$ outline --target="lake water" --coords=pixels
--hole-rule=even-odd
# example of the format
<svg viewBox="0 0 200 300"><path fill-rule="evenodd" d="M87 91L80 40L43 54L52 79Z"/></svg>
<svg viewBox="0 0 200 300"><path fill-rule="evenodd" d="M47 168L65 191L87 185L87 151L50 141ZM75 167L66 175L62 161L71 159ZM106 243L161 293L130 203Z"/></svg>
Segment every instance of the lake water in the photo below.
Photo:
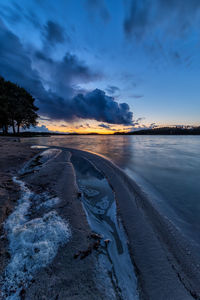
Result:
<svg viewBox="0 0 200 300"><path fill-rule="evenodd" d="M69 136L47 137L24 139L25 141L40 145L59 146L77 148L83 150L91 151L104 156L111 160L126 172L129 176L133 178L152 199L158 203L161 208L189 238L200 244L200 136L107 136L103 136Z"/></svg>

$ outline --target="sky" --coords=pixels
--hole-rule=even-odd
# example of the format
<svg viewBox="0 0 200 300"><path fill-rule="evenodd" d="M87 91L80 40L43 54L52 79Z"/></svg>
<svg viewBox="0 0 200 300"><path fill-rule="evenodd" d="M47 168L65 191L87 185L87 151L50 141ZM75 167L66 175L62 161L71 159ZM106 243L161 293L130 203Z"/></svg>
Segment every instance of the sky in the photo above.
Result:
<svg viewBox="0 0 200 300"><path fill-rule="evenodd" d="M45 0L0 0L0 75L9 80L27 89L34 97L39 108L39 126L35 129L44 131L113 133L120 130L132 131L138 128L152 128L157 126L174 125L200 125L199 77L200 69L200 0L194 0Z"/></svg>

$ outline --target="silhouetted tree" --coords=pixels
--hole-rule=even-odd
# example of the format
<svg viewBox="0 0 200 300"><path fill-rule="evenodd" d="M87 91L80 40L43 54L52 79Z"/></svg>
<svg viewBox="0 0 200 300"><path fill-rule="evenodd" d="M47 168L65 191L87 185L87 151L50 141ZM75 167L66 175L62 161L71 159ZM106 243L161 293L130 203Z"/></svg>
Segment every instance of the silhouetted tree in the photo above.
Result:
<svg viewBox="0 0 200 300"><path fill-rule="evenodd" d="M13 83L6 81L2 78L0 78L0 128L2 128L4 133L8 133L8 127L12 125L13 132L15 135L16 131L16 125L17 127L17 132L20 133L20 127L24 128L30 128L30 126L36 126L38 116L36 112L38 109L34 104L35 99L23 88L20 87Z"/></svg>
<svg viewBox="0 0 200 300"><path fill-rule="evenodd" d="M8 112L8 98L6 88L6 83L4 79L0 77L0 128L2 128L4 133L7 133L8 131L8 125L9 121Z"/></svg>

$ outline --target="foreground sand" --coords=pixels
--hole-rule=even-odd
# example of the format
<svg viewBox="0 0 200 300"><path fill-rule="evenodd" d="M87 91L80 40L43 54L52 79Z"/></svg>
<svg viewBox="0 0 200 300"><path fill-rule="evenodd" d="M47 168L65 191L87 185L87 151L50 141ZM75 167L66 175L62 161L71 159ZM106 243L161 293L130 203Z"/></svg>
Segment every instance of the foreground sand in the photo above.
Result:
<svg viewBox="0 0 200 300"><path fill-rule="evenodd" d="M66 151L54 159L39 171L28 174L22 178L26 183L30 190L39 195L44 192L50 195L55 195L60 199L59 204L55 205L54 209L58 214L62 218L68 222L72 233L68 241L64 246L60 246L54 260L43 268L38 268L35 276L29 281L27 287L22 277L22 284L12 279L6 291L0 298L4 299L18 293L19 286L19 296L13 299L71 299L75 300L84 299L117 299L109 278L104 269L99 265L95 251L85 256L84 252L91 246L95 245L96 241L86 219L86 216L80 201L73 168L70 162L70 153ZM19 186L12 181L12 177L17 175L17 173L27 160L28 160L40 151L36 149L30 149L30 146L25 145L17 140L4 138L0 140L1 146L1 180L2 185L1 192L1 222L5 221L12 212L20 196ZM6 267L12 259L8 246L8 242L2 223L1 240L1 276L4 276L4 271ZM31 206L31 218L38 219L44 213L42 208L38 211ZM1 289L9 281L10 277L6 276L1 282ZM80 251L83 252L81 256L75 259L76 254ZM29 271L26 267L25 280ZM17 274L21 276L21 271ZM33 249L35 244L33 242Z"/></svg>
<svg viewBox="0 0 200 300"><path fill-rule="evenodd" d="M132 180L117 167L107 160L91 153L73 149L68 149L56 147L62 151L37 171L23 175L22 178L33 192L39 195L45 192L60 198L60 202L53 207L61 218L69 223L72 233L67 243L60 247L54 259L44 267L39 269L27 288L21 288L21 299L120 299L113 286L105 269L97 259L98 251L93 251L83 259L73 259L78 251L86 249L95 242L80 200L80 196L76 181L76 175L70 157L81 157L93 165L105 175L114 192L118 207L118 213L121 217L127 234L130 253L138 281L138 289L141 299L150 299L155 300L166 299L183 300L200 298L200 275L198 262L199 258L178 231L165 217L161 215ZM18 186L12 183L11 178L26 160L30 158L39 151L23 144L10 139L0 139L1 150L1 177L4 183L1 189L1 222L11 213L19 196L17 192ZM1 273L10 259L9 251L5 249L1 257ZM31 218L40 218L45 211L39 210L31 206ZM5 237L1 242L4 248L7 246Z"/></svg>
<svg viewBox="0 0 200 300"><path fill-rule="evenodd" d="M25 162L32 158L35 154L39 152L39 151L35 149L31 149L29 145L22 144L18 138L6 138L0 137L0 235L4 237L3 223L8 216L11 212L13 208L16 204L16 202L19 196L19 190L18 186L13 183L12 178L22 166ZM4 268L6 263L9 258L9 254L6 248L7 243L6 238L1 237L0 242L0 274Z"/></svg>
<svg viewBox="0 0 200 300"><path fill-rule="evenodd" d="M116 166L108 160L92 153L74 149L67 149L74 155L82 156L87 159L103 172L108 180L114 191L118 207L118 213L121 217L129 240L129 248L134 266L137 273L139 294L142 299L150 299L154 300L167 299L181 300L192 299L200 299L200 255L197 254L198 250L194 245L189 244L173 224L168 220L166 216L160 214L154 205L140 189L135 182Z"/></svg>

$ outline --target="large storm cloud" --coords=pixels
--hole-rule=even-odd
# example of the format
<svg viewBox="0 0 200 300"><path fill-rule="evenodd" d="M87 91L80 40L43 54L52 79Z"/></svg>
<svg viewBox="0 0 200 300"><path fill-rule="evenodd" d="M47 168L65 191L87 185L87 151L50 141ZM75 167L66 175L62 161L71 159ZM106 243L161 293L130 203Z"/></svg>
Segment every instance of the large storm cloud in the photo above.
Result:
<svg viewBox="0 0 200 300"><path fill-rule="evenodd" d="M99 72L91 70L86 64L68 51L62 59L56 60L46 54L44 50L32 49L28 51L17 36L13 33L0 20L0 70L1 74L6 80L10 80L27 89L37 100L40 114L47 116L55 120L62 120L69 121L76 118L89 119L115 124L121 124L128 125L132 124L132 113L127 103L117 103L114 98L107 96L104 91L97 89L91 92L85 91L80 89L79 85L85 83L91 82L102 76ZM54 31L51 29L52 23L48 23L47 31L54 43L61 43L63 36L59 35L62 28L53 26Z"/></svg>
<svg viewBox="0 0 200 300"><path fill-rule="evenodd" d="M88 93L85 95L81 94L75 97L72 102L73 106L73 110L78 117L83 118L94 119L98 121L103 121L108 123L130 125L132 122L132 118L133 116L127 103L122 103L118 104L113 97L107 96L104 91L97 89L92 92Z"/></svg>

